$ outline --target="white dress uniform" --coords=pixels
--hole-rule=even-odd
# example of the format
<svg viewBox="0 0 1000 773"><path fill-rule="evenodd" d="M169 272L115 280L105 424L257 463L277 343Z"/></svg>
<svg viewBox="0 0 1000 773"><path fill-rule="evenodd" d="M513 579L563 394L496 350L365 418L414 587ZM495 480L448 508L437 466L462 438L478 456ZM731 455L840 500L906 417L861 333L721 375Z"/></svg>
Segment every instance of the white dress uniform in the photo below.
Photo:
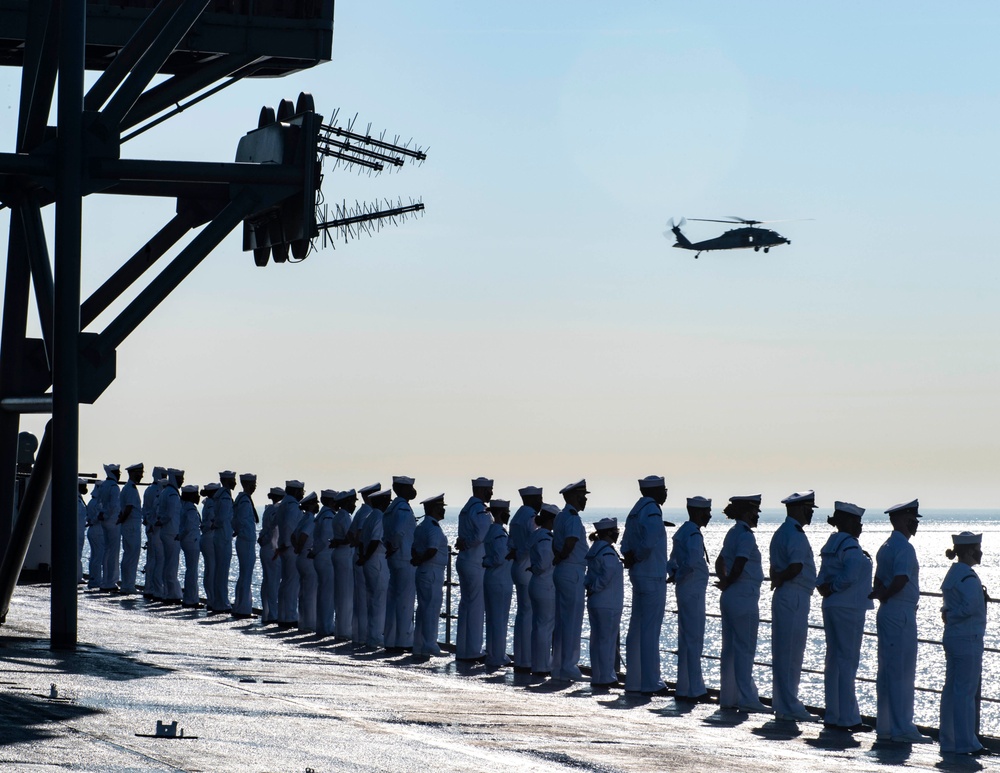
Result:
<svg viewBox="0 0 1000 773"><path fill-rule="evenodd" d="M120 573L121 527L117 522L121 511L120 490L118 482L109 476L97 486L94 494L99 500L101 513L99 517L104 537L103 565L101 590L117 589Z"/></svg>
<svg viewBox="0 0 1000 773"><path fill-rule="evenodd" d="M164 600L171 602L182 602L182 591L178 576L179 568L180 543L177 537L179 533L181 504L175 480L171 476L159 497L157 517L159 532L164 554L163 574L164 592Z"/></svg>
<svg viewBox="0 0 1000 773"><path fill-rule="evenodd" d="M860 661L866 612L875 605L868 595L872 586L872 561L864 552L856 538L845 532L836 532L830 536L821 551L821 565L816 586L829 584L832 592L823 599L822 605L826 646L824 677L826 711L824 717L825 724L848 728L860 724L862 720L856 694L856 676Z"/></svg>
<svg viewBox="0 0 1000 773"><path fill-rule="evenodd" d="M144 571L144 597L155 599L162 598L162 545L159 539L156 524L156 503L161 489L160 480L165 472L160 466L153 469L154 482L149 485L143 493L142 504L142 515L146 538L146 557Z"/></svg>
<svg viewBox="0 0 1000 773"><path fill-rule="evenodd" d="M332 562L334 573L335 636L340 639L350 639L352 635L354 598L354 550L350 544L348 535L352 524L351 514L343 508L337 508L333 520L333 534L334 544Z"/></svg>
<svg viewBox="0 0 1000 773"><path fill-rule="evenodd" d="M313 562L317 583L316 622L316 631L321 636L331 636L334 632L335 595L335 582L333 562L333 549L329 546L333 536L334 511L328 506L324 505L316 516L313 540Z"/></svg>
<svg viewBox="0 0 1000 773"><path fill-rule="evenodd" d="M759 596L763 575L761 557L753 531L745 522L737 521L726 534L721 553L727 573L731 572L735 560L740 557L747 559L744 568L737 581L721 593L722 634L720 666L720 707L761 708L758 689L753 676L753 663L756 652L759 623Z"/></svg>
<svg viewBox="0 0 1000 773"><path fill-rule="evenodd" d="M553 531L553 549L557 554L563 550L566 539L576 537L576 542L570 554L555 566L553 577L556 591L555 636L553 643L553 678L561 680L582 680L582 674L578 666L581 649L582 627L585 603L584 582L588 547L586 533L578 512L573 506L566 504L555 520Z"/></svg>
<svg viewBox="0 0 1000 773"><path fill-rule="evenodd" d="M703 653L706 616L706 591L710 574L701 530L693 521L687 520L674 532L668 568L674 580L675 594L678 611L678 654L676 695L682 697L697 698L706 694L701 662Z"/></svg>
<svg viewBox="0 0 1000 773"><path fill-rule="evenodd" d="M621 545L622 552L632 552L635 562L628 570L632 587L632 605L626 641L626 673L625 690L632 692L655 693L665 688L661 675L660 639L665 610L666 596L667 558L666 535L661 508L654 499L644 496L638 500L627 517Z"/></svg>
<svg viewBox="0 0 1000 773"><path fill-rule="evenodd" d="M901 590L881 603L877 613L878 667L876 683L877 701L877 715L876 730L879 741L894 738L921 736L913 721L917 643L916 609L919 599L919 567L915 551L909 541L901 532L895 530L877 552L875 576L887 588L896 576L907 575L908 581Z"/></svg>
<svg viewBox="0 0 1000 773"><path fill-rule="evenodd" d="M529 544L529 554L531 577L529 588L532 605L532 655L531 672L537 674L551 674L553 661L552 653L555 622L556 594L554 582L554 573L552 541L552 532L545 528L538 528L532 533Z"/></svg>
<svg viewBox="0 0 1000 773"><path fill-rule="evenodd" d="M802 571L773 591L771 607L772 631L772 707L776 714L799 719L812 719L797 695L807 639L811 595L816 585L816 572L813 551L801 524L787 516L772 537L769 550L771 576L775 576L793 564L802 563Z"/></svg>
<svg viewBox="0 0 1000 773"><path fill-rule="evenodd" d="M463 543L456 561L456 569L459 577L460 591L457 621L456 658L466 660L479 658L484 655L485 606L484 591L485 570L482 563L485 552L484 542L492 521L484 502L472 495L460 512L458 519L458 537Z"/></svg>
<svg viewBox="0 0 1000 773"><path fill-rule="evenodd" d="M512 517L509 526L509 548L515 552L515 557L511 563L511 576L516 595L516 608L513 641L514 666L518 669L531 669L531 630L532 610L529 589L531 574L530 570L529 543L532 534L537 528L534 519L537 512L531 507L523 504Z"/></svg>
<svg viewBox="0 0 1000 773"><path fill-rule="evenodd" d="M364 552L367 543L361 541L364 524L372 509L367 503L363 502L356 511L352 520L349 533L357 544L353 548L353 574L354 580L353 611L351 626L351 641L357 644L362 644L367 641L368 629L368 596L364 566L358 563L359 556Z"/></svg>
<svg viewBox="0 0 1000 773"><path fill-rule="evenodd" d="M386 610L386 596L388 584L388 568L383 540L383 512L373 507L365 519L361 535L362 543L361 549L366 551L371 542L377 542L376 549L364 564L368 626L366 644L371 647L383 647Z"/></svg>
<svg viewBox="0 0 1000 773"><path fill-rule="evenodd" d="M215 548L214 529L216 501L215 497L220 488L205 486L206 496L202 503L202 516L200 549L203 562L203 571L202 582L208 609L213 611L217 609L215 595L216 588L215 579Z"/></svg>
<svg viewBox="0 0 1000 773"><path fill-rule="evenodd" d="M392 648L413 648L414 609L416 600L415 577L416 568L411 563L413 542L416 520L409 502L402 497L396 497L387 510L383 526L390 580L387 595L386 625L384 633L385 646ZM388 519L391 510L391 526Z"/></svg>
<svg viewBox="0 0 1000 773"><path fill-rule="evenodd" d="M596 685L607 685L617 682L617 675L615 670L624 597L624 574L622 561L612 544L598 538L586 555L587 568L585 580L590 627L590 638L591 684Z"/></svg>
<svg viewBox="0 0 1000 773"><path fill-rule="evenodd" d="M201 521L197 507L192 501L182 501L180 523L179 540L185 561L185 570L182 597L183 606L196 607L199 602L199 589L198 585L199 571Z"/></svg>
<svg viewBox="0 0 1000 773"><path fill-rule="evenodd" d="M84 544L86 539L87 517L87 506L82 495L78 493L78 519L77 523L78 533L78 538L77 542L78 546L78 584L83 582L83 570L82 553Z"/></svg>
<svg viewBox="0 0 1000 773"><path fill-rule="evenodd" d="M424 517L415 530L412 548L412 555L420 556L432 548L437 551L431 558L416 567L415 583L416 589L416 622L414 635L413 654L436 656L443 654L438 644L439 622L442 604L444 574L450 557L448 541L439 524L434 518Z"/></svg>
<svg viewBox="0 0 1000 773"><path fill-rule="evenodd" d="M88 569L88 588L98 590L101 586L103 577L104 555L104 531L99 518L101 510L101 504L95 492L91 494L91 498L87 506L87 536L90 548L90 555Z"/></svg>
<svg viewBox="0 0 1000 773"><path fill-rule="evenodd" d="M276 522L277 508L276 503L269 503L265 507L261 516L261 526L257 541L259 546L259 556L261 564L261 590L260 588L262 614L261 619L262 624L278 622L278 603L280 579L280 564L275 562L275 550L277 546L277 526Z"/></svg>
<svg viewBox="0 0 1000 773"><path fill-rule="evenodd" d="M251 497L244 490L237 495L234 505L234 516L232 530L235 535L235 545L239 568L234 600L233 611L236 615L247 616L252 615L253 607L252 591L253 587L253 574L256 561L256 525L258 517L256 509Z"/></svg>
<svg viewBox="0 0 1000 773"><path fill-rule="evenodd" d="M976 697L980 690L986 621L986 603L982 585L973 567L957 561L950 568L942 585L943 597L944 629L943 641L946 659L946 673L940 708L940 748L942 752L957 753L973 752L983 747L977 736L977 716Z"/></svg>
<svg viewBox="0 0 1000 773"><path fill-rule="evenodd" d="M136 484L129 479L120 490L120 505L122 512L129 504L133 507L126 519L120 526L122 549L121 568L121 591L128 593L135 593L142 538L142 502Z"/></svg>
<svg viewBox="0 0 1000 773"><path fill-rule="evenodd" d="M229 489L222 487L215 496L215 507L213 536L215 555L214 578L214 597L217 604L216 611L227 612L231 611L229 579L233 548L233 526L234 504L232 495Z"/></svg>
<svg viewBox="0 0 1000 773"><path fill-rule="evenodd" d="M293 542L296 546L296 566L299 576L298 619L298 630L304 632L315 632L317 628L317 574L313 556L315 517L311 512L304 511L293 534Z"/></svg>
<svg viewBox="0 0 1000 773"><path fill-rule="evenodd" d="M277 549L281 566L280 573L278 623L287 627L297 625L298 621L299 574L296 565L296 555L292 546L292 534L304 514L294 496L286 494L277 507L276 519L278 534L278 545Z"/></svg>
<svg viewBox="0 0 1000 773"><path fill-rule="evenodd" d="M508 533L503 524L493 523L488 530L484 545L485 550L483 564L485 570L484 583L485 616L486 628L485 663L490 666L503 666L512 662L506 653L506 648L513 583L510 567L512 562L506 558L509 552Z"/></svg>

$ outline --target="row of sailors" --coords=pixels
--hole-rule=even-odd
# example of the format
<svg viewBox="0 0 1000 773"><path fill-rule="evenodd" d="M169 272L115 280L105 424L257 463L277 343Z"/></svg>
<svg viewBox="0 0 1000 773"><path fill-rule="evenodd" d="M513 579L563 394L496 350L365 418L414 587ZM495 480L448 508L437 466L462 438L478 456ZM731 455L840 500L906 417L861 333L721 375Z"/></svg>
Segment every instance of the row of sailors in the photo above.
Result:
<svg viewBox="0 0 1000 773"><path fill-rule="evenodd" d="M660 670L660 642L667 583L674 583L678 610L678 671L675 700L698 702L708 697L701 672L709 562L701 531L711 519L711 500L696 496L687 500L688 520L675 531L669 556L662 512L668 493L662 476L649 476L639 481L640 497L626 519L620 557L615 547L619 534L616 518L597 521L589 543L581 518L589 492L583 479L561 489L564 507L544 503L542 488L530 486L518 490L523 503L511 519L509 501L493 498L493 480L473 479L472 496L459 513L456 568L461 589L455 657L496 667L512 664L505 651L512 595L516 592L513 663L515 670L560 680L578 680L584 607L590 615L592 683L597 690L618 686L616 670L626 568L632 585L632 610L626 641L626 691L652 695L667 694ZM798 697L812 590L821 594L826 642L826 726L852 732L871 729L862 723L854 689L866 613L878 599L877 739L901 743L926 742L913 723L919 566L909 539L916 533L919 515L917 500L887 509L894 531L878 553L875 567L858 542L864 508L838 501L828 521L837 530L822 548L819 573L804 528L812 522L816 494L809 490L783 499L788 516L771 539L773 708L762 706L752 672L757 640L762 562L753 532L760 516L760 495L731 497L724 513L734 521L715 563L722 615L721 706L751 712L773 712L784 721L814 721ZM425 516L418 526L410 503L417 497L413 478L395 475L391 491L376 483L361 489L307 494L301 480L270 490L256 539L262 564L261 621L424 656L440 655L437 638L449 544L439 524L446 507L442 494L421 501ZM235 517L240 572L232 614L250 617L256 477L239 475L243 490L233 504L236 473L220 472L220 483L204 487L183 486L183 471L170 469L146 493L153 505L151 545L157 528L165 556L159 561L147 552L147 596L198 606L198 552L205 558L205 593L211 611L229 611L228 582L232 545L229 522ZM977 753L975 697L980 683L986 599L973 567L981 557L981 535L954 536L955 563L944 583L945 650L948 663L941 715L941 749L961 753ZM182 600L177 582L177 551L172 540L185 550L187 569ZM182 504L176 530L172 522L175 496ZM132 484L141 479L141 466L127 468ZM90 501L108 499L106 480ZM201 519L196 515L199 496L206 497ZM109 464L108 475L117 490L116 468Z"/></svg>

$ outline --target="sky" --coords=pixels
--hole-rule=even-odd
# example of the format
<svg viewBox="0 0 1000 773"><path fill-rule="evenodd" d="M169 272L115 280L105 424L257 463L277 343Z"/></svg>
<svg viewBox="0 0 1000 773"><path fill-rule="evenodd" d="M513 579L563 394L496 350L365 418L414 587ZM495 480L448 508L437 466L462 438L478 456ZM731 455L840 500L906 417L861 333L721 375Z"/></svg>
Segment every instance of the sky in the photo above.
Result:
<svg viewBox="0 0 1000 773"><path fill-rule="evenodd" d="M119 348L117 379L95 405L81 407L81 467L93 473L106 461L182 466L191 482L207 482L220 470L257 471L262 488L298 477L311 489L357 487L398 474L414 476L421 496L445 491L450 504L463 504L473 476L495 477L496 496L515 499L518 486L543 485L550 501L564 484L587 477L593 506L629 506L639 477L664 474L675 506L696 493L717 499L760 491L769 507L794 490L813 488L822 507L842 499L876 510L917 497L930 508L995 508L1000 454L1000 307L994 300L1000 277L991 225L1000 206L995 130L1000 121L999 5L991 3L577 2L478 4L340 0L332 62L286 78L243 81L124 146L123 157L229 161L263 105L310 91L324 116L336 109L428 147L427 163L369 179L340 169L325 176L327 201L422 197L425 217L312 255L302 264L256 268L235 233ZM173 215L173 202L91 196L85 207L83 287L84 298ZM793 244L770 250L704 253L698 261L663 236L668 219L734 216L770 221ZM0 69L0 148L12 150L20 72ZM693 241L717 236L726 226L691 221L684 230ZM40 433L42 420L26 416L23 428ZM101 330L119 303L88 329Z"/></svg>

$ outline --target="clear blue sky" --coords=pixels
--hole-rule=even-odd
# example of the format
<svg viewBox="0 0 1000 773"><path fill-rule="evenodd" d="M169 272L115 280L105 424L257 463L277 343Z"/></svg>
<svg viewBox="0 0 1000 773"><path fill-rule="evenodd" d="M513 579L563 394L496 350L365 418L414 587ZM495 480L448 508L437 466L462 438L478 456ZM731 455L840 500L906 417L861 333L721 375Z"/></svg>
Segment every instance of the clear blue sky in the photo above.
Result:
<svg viewBox="0 0 1000 773"><path fill-rule="evenodd" d="M665 474L673 497L763 492L768 506L796 488L816 488L822 505L843 498L875 509L918 496L930 507L991 507L998 501L1000 344L997 249L991 226L1000 205L996 192L1000 7L993 3L634 2L470 3L339 2L333 62L290 78L242 83L127 145L123 155L228 161L263 104L311 90L322 113L334 107L430 146L428 164L370 180L342 171L328 176L323 187L329 200L422 195L428 209L424 219L310 257L304 264L256 269L234 235L119 350L119 380L83 416L82 463L91 470L107 459L185 466L198 483L222 469L257 470L265 487L295 476L312 488L357 486L398 473L416 476L422 494L444 490L460 505L472 476L493 475L501 497L528 483L544 484L551 495L564 483L587 476L596 505L627 506L634 498L636 477ZM88 201L83 292L93 289L172 214L172 202L130 202ZM775 226L794 242L767 255L744 252L705 254L697 261L662 236L668 217L814 218ZM10 150L17 99L16 70L0 71L0 141ZM718 234L712 223L689 224L693 240Z"/></svg>

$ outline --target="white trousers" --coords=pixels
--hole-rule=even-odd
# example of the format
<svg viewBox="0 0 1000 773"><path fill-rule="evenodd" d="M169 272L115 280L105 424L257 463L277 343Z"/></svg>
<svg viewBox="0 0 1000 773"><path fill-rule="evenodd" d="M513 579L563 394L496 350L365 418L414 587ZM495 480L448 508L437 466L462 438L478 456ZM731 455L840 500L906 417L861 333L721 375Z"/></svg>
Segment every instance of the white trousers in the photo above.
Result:
<svg viewBox="0 0 1000 773"><path fill-rule="evenodd" d="M940 708L940 748L942 752L959 753L975 751L982 746L977 736L978 722L976 699L980 689L983 653L983 641L981 636L950 636L946 634L943 641L946 659L946 673Z"/></svg>
<svg viewBox="0 0 1000 773"><path fill-rule="evenodd" d="M823 614L826 649L824 673L825 701L826 708L824 723L844 727L850 727L862 722L856 695L856 676L860 661L866 610L847 607L823 607Z"/></svg>
<svg viewBox="0 0 1000 773"><path fill-rule="evenodd" d="M117 587L120 576L121 527L106 516L106 520L100 522L104 535L104 547L103 570L101 588L107 590Z"/></svg>
<svg viewBox="0 0 1000 773"><path fill-rule="evenodd" d="M329 636L334 634L335 596L335 581L333 563L333 550L328 548L317 553L313 561L317 582L316 623L316 632L322 636Z"/></svg>
<svg viewBox="0 0 1000 773"><path fill-rule="evenodd" d="M553 643L553 678L564 680L581 680L582 676L578 664L580 659L583 617L584 613L584 590L585 566L580 564L571 564L563 561L553 570L553 577L556 590L555 637Z"/></svg>
<svg viewBox="0 0 1000 773"><path fill-rule="evenodd" d="M278 616L278 622L286 625L298 623L299 614L298 606L299 590L299 575L296 565L296 556L292 548L288 546L279 556L281 570L279 587Z"/></svg>
<svg viewBox="0 0 1000 773"><path fill-rule="evenodd" d="M159 530L155 527L151 528L147 527L146 532L146 556L144 578L144 593L156 598L162 598L162 547L158 535Z"/></svg>
<svg viewBox="0 0 1000 773"><path fill-rule="evenodd" d="M413 642L413 655L442 655L438 643L439 621L442 604L444 573L445 568L441 566L433 566L427 562L416 568L415 576L416 606L416 618Z"/></svg>
<svg viewBox="0 0 1000 773"><path fill-rule="evenodd" d="M533 673L550 673L552 669L552 655L555 621L556 595L555 586L551 575L545 579L533 575L529 587L532 606L532 656L531 669Z"/></svg>
<svg viewBox="0 0 1000 773"><path fill-rule="evenodd" d="M198 586L200 550L200 541L197 538L180 542L185 561L185 571L182 598L182 602L187 605L197 605L199 601L199 590Z"/></svg>
<svg viewBox="0 0 1000 773"><path fill-rule="evenodd" d="M753 663L756 651L759 623L759 586L747 583L738 583L721 594L721 620L720 707L750 706L759 702L759 692L753 677Z"/></svg>
<svg viewBox="0 0 1000 773"><path fill-rule="evenodd" d="M239 570L235 591L234 606L234 612L241 615L252 615L252 584L253 572L256 561L256 542L248 539L236 538L235 545Z"/></svg>
<svg viewBox="0 0 1000 773"><path fill-rule="evenodd" d="M416 598L415 579L416 568L410 562L409 558L398 557L398 552L388 562L390 581L389 585L392 596L387 593L387 604L385 638L385 647L413 647L414 610Z"/></svg>
<svg viewBox="0 0 1000 773"><path fill-rule="evenodd" d="M368 593L364 568L356 563L357 553L355 550L352 556L355 560L353 565L354 585L354 592L353 615L351 626L351 638L354 643L361 644L367 642L368 630Z"/></svg>
<svg viewBox="0 0 1000 773"><path fill-rule="evenodd" d="M368 626L366 638L366 643L372 647L384 647L384 630L386 611L386 596L388 584L388 568L385 556L378 551L364 563L364 569L367 599L367 606Z"/></svg>
<svg viewBox="0 0 1000 773"><path fill-rule="evenodd" d="M678 607L678 653L676 694L685 697L700 697L706 693L702 669L706 615L705 601L706 597L706 583L698 578L686 582L682 582L675 587L676 602Z"/></svg>
<svg viewBox="0 0 1000 773"><path fill-rule="evenodd" d="M121 568L121 587L123 591L135 592L139 560L141 551L142 531L142 525L138 517L132 516L120 528L122 549Z"/></svg>
<svg viewBox="0 0 1000 773"><path fill-rule="evenodd" d="M772 707L776 713L790 715L805 711L804 706L797 696L807 638L811 591L786 583L773 592L771 607L772 631Z"/></svg>
<svg viewBox="0 0 1000 773"><path fill-rule="evenodd" d="M516 609L514 626L513 647L514 663L515 667L531 668L531 661L532 608L529 589L531 574L528 568L531 564L527 561L520 562L514 561L511 566L511 574L516 596Z"/></svg>
<svg viewBox="0 0 1000 773"><path fill-rule="evenodd" d="M262 611L261 622L265 624L278 621L279 595L280 578L281 574L279 561L274 560L275 552L270 543L259 547L259 553L262 577L260 590Z"/></svg>
<svg viewBox="0 0 1000 773"><path fill-rule="evenodd" d="M591 683L595 685L605 685L617 681L617 674L615 669L622 613L622 609L596 606L592 602L588 607L590 626L590 643Z"/></svg>
<svg viewBox="0 0 1000 773"><path fill-rule="evenodd" d="M307 552L303 551L296 558L296 568L299 574L298 619L298 630L305 632L315 632L317 627L317 575L313 559L307 557Z"/></svg>
<svg viewBox="0 0 1000 773"><path fill-rule="evenodd" d="M882 603L877 612L878 666L876 683L877 703L876 735L883 737L914 734L918 732L913 722L913 714L917 645L916 609L913 605L890 600Z"/></svg>
<svg viewBox="0 0 1000 773"><path fill-rule="evenodd" d="M486 664L493 666L507 665L510 661L506 653L507 636L509 627L509 618L513 587L510 571L506 564L488 569L484 573L484 592L486 635L485 642Z"/></svg>
<svg viewBox="0 0 1000 773"><path fill-rule="evenodd" d="M456 569L459 577L460 593L457 617L456 659L469 659L481 657L484 653L485 607L484 590L485 570L482 566L481 559L471 550L461 551L456 561Z"/></svg>
<svg viewBox="0 0 1000 773"><path fill-rule="evenodd" d="M159 534L163 549L163 571L164 599L172 601L182 601L182 591L178 574L179 570L180 542L177 538L177 534L160 529Z"/></svg>
<svg viewBox="0 0 1000 773"><path fill-rule="evenodd" d="M354 601L354 580L353 549L347 546L334 548L332 562L334 573L334 579L335 633L338 638L348 639L352 637Z"/></svg>
<svg viewBox="0 0 1000 773"><path fill-rule="evenodd" d="M78 526L78 538L77 542L78 550L78 583L83 582L83 566L82 557L83 547L86 540L86 526Z"/></svg>
<svg viewBox="0 0 1000 773"><path fill-rule="evenodd" d="M215 552L213 531L209 530L201 534L200 545L203 563L203 584L207 605L211 611L221 607L221 603L217 608L215 597Z"/></svg>
<svg viewBox="0 0 1000 773"><path fill-rule="evenodd" d="M639 576L630 578L632 586L632 605L626 642L626 676L625 689L634 692L656 692L664 687L661 675L660 639L666 600L666 577L649 577Z"/></svg>
<svg viewBox="0 0 1000 773"><path fill-rule="evenodd" d="M233 541L232 532L227 529L220 528L213 531L214 539L215 566L214 571L214 597L220 611L227 611L231 610L230 595L230 585L229 580L233 549Z"/></svg>

